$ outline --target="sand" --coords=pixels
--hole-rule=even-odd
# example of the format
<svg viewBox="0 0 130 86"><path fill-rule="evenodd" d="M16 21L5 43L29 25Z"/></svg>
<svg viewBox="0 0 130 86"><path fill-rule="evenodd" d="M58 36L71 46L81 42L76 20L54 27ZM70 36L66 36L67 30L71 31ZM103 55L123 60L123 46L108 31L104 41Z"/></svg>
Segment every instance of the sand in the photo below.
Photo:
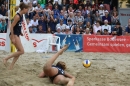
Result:
<svg viewBox="0 0 130 86"><path fill-rule="evenodd" d="M67 68L66 72L67 71L76 77L76 80L74 86L130 86L130 54L111 53L88 53L80 52L82 53L69 52L65 52L64 54L57 59L55 63L60 60L66 62L68 70ZM15 65L14 70L7 70L7 68L3 65L2 60L2 58L10 54L3 51L0 51L0 86L58 86L51 83L48 78L42 78L42 79L37 77L38 75L42 70L42 68L45 63L48 59L48 57L50 57L55 53L48 53L46 58L44 53L40 54L36 53L26 53L20 57L16 64ZM82 61L86 59L89 59L92 63L91 67L87 68L84 68L82 65ZM8 66L9 65L12 59L11 58L8 62Z"/></svg>

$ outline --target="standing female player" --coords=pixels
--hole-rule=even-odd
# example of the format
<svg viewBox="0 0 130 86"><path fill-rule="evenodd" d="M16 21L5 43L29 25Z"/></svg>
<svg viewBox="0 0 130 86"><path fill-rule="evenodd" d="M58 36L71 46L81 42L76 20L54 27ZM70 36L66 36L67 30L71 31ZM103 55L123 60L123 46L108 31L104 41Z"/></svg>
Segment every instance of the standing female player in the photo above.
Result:
<svg viewBox="0 0 130 86"><path fill-rule="evenodd" d="M68 48L68 45L65 45L64 47L53 56L47 61L43 68L43 70L39 75L40 78L44 78L45 76L49 77L52 83L62 85L66 85L67 83L67 86L73 86L74 85L75 77L71 75L65 71L64 71L66 68L66 66L64 62L60 61L55 65L57 66L52 65L54 62L58 57L60 55Z"/></svg>
<svg viewBox="0 0 130 86"><path fill-rule="evenodd" d="M19 6L21 10L20 11L20 12L16 14L13 21L11 25L10 32L11 30L9 37L10 35L10 39L11 41L15 46L17 50L17 52L13 53L13 54L3 59L3 62L6 67L8 65L6 65L8 60L11 58L13 58L13 60L10 66L9 67L10 70L12 70L14 66L15 63L21 54L24 54L24 50L19 36L21 35L22 37L23 35L21 31L21 28L22 24L21 26L23 18L22 17L24 13L25 15L28 11L29 6L23 3L22 2Z"/></svg>

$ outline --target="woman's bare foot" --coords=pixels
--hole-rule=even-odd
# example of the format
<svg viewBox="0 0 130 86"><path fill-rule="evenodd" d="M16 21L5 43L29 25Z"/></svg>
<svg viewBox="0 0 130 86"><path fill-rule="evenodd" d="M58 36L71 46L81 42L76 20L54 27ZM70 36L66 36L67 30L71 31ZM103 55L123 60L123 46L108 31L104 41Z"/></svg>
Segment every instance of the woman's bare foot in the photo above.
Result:
<svg viewBox="0 0 130 86"><path fill-rule="evenodd" d="M3 62L3 63L7 68L7 61L4 57Z"/></svg>
<svg viewBox="0 0 130 86"><path fill-rule="evenodd" d="M64 51L66 51L69 46L70 45L64 45L64 47L62 47L62 48L59 52L60 56Z"/></svg>
<svg viewBox="0 0 130 86"><path fill-rule="evenodd" d="M13 70L13 66L11 64L8 69L11 70Z"/></svg>

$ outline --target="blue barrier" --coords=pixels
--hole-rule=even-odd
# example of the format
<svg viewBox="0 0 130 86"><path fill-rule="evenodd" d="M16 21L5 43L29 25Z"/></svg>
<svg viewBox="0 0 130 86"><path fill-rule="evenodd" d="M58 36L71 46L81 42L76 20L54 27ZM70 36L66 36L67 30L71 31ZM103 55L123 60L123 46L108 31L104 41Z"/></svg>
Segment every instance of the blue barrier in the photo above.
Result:
<svg viewBox="0 0 130 86"><path fill-rule="evenodd" d="M74 35L76 34L70 35L61 34L57 34L55 35L60 37L61 48L62 47L66 44L70 44L69 49L68 47L67 51L73 51L78 52L82 51L83 43L83 39L82 35Z"/></svg>

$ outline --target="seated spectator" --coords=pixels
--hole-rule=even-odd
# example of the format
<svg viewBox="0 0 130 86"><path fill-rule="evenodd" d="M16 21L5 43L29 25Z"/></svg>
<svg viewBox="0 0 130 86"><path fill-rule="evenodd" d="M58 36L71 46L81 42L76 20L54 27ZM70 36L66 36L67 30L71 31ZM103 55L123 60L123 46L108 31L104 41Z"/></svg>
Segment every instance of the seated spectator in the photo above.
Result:
<svg viewBox="0 0 130 86"><path fill-rule="evenodd" d="M84 34L85 35L91 35L89 28L86 28Z"/></svg>
<svg viewBox="0 0 130 86"><path fill-rule="evenodd" d="M115 11L118 15L117 7L116 9L115 5L111 11L111 14L112 16Z"/></svg>
<svg viewBox="0 0 130 86"><path fill-rule="evenodd" d="M29 19L26 19L27 24L28 28L31 26L33 25L31 24Z"/></svg>
<svg viewBox="0 0 130 86"><path fill-rule="evenodd" d="M33 2L33 7L36 7L38 2L36 1L38 0L33 0L32 4Z"/></svg>
<svg viewBox="0 0 130 86"><path fill-rule="evenodd" d="M67 22L67 26L71 27L70 28L70 30L72 30L73 24L71 19L70 18Z"/></svg>
<svg viewBox="0 0 130 86"><path fill-rule="evenodd" d="M42 25L39 25L38 27L38 31L35 33L45 33L45 31L43 31Z"/></svg>
<svg viewBox="0 0 130 86"><path fill-rule="evenodd" d="M102 32L104 35L104 29L107 29L110 35L111 33L111 27L112 26L108 25L108 20L104 20L104 25L102 25Z"/></svg>
<svg viewBox="0 0 130 86"><path fill-rule="evenodd" d="M81 11L77 11L77 16L75 16L75 22L78 23L79 21L83 23L82 24L84 23L84 18L81 14Z"/></svg>
<svg viewBox="0 0 130 86"><path fill-rule="evenodd" d="M80 27L78 26L77 25L76 30L74 34L82 34L81 30L80 32Z"/></svg>
<svg viewBox="0 0 130 86"><path fill-rule="evenodd" d="M100 17L105 16L105 13L103 4L102 3L99 7L99 11L98 9Z"/></svg>
<svg viewBox="0 0 130 86"><path fill-rule="evenodd" d="M53 8L54 10L56 5L57 7L57 8L60 12L61 8L61 7L58 1L59 0L55 0L53 6Z"/></svg>
<svg viewBox="0 0 130 86"><path fill-rule="evenodd" d="M125 35L128 35L129 37L130 33L130 23L128 23L128 25L125 30Z"/></svg>
<svg viewBox="0 0 130 86"><path fill-rule="evenodd" d="M74 14L73 12L69 12L69 14L67 19L68 20L66 21L71 20L73 24L75 23L75 19Z"/></svg>
<svg viewBox="0 0 130 86"><path fill-rule="evenodd" d="M101 35L101 30L98 30L96 34L97 35Z"/></svg>
<svg viewBox="0 0 130 86"><path fill-rule="evenodd" d="M6 33L7 31L7 24L5 19L3 17L1 20L2 22L0 24L0 33Z"/></svg>
<svg viewBox="0 0 130 86"><path fill-rule="evenodd" d="M118 12L113 12L113 13L111 17L111 24L113 28L118 21L119 23L119 17L117 13Z"/></svg>
<svg viewBox="0 0 130 86"><path fill-rule="evenodd" d="M5 5L2 5L0 10L0 14L4 16L6 16L7 12L6 7L5 9Z"/></svg>
<svg viewBox="0 0 130 86"><path fill-rule="evenodd" d="M56 4L54 10L53 8L54 16L58 17L60 13L60 10L59 10L57 5Z"/></svg>
<svg viewBox="0 0 130 86"><path fill-rule="evenodd" d="M111 18L108 14L110 13L106 10L105 12L105 16L102 17L102 23L104 20L108 20L108 24L111 24Z"/></svg>
<svg viewBox="0 0 130 86"><path fill-rule="evenodd" d="M87 17L86 17L84 22L86 25L86 22L90 22L91 25L92 23L92 17L90 16L90 12L88 12Z"/></svg>
<svg viewBox="0 0 130 86"><path fill-rule="evenodd" d="M36 33L37 32L38 20L37 18L36 20L36 16L33 16L33 18L30 22L30 24L31 24L33 29L33 33Z"/></svg>
<svg viewBox="0 0 130 86"><path fill-rule="evenodd" d="M70 12L74 13L74 10L72 6L69 6L68 11L69 14Z"/></svg>
<svg viewBox="0 0 130 86"><path fill-rule="evenodd" d="M101 31L101 27L99 21L97 21L93 26L93 33L96 34L97 34L98 31L102 32Z"/></svg>
<svg viewBox="0 0 130 86"><path fill-rule="evenodd" d="M112 35L121 36L122 34L122 27L120 26L120 22L117 22L115 27L112 32Z"/></svg>
<svg viewBox="0 0 130 86"><path fill-rule="evenodd" d="M89 28L91 34L93 34L93 29L90 23L91 22L87 22L85 26L84 27L84 28ZM86 30L87 29L85 29L85 30Z"/></svg>
<svg viewBox="0 0 130 86"><path fill-rule="evenodd" d="M28 32L33 33L33 29L30 25L29 30L30 31Z"/></svg>
<svg viewBox="0 0 130 86"><path fill-rule="evenodd" d="M64 34L61 32L61 28L59 27L55 30L57 31L53 34Z"/></svg>
<svg viewBox="0 0 130 86"><path fill-rule="evenodd" d="M51 2L48 3L48 8L52 11L53 6Z"/></svg>
<svg viewBox="0 0 130 86"><path fill-rule="evenodd" d="M96 23L96 21L100 21L101 23L102 19L101 16L100 16L98 11L97 10L94 16L94 23Z"/></svg>
<svg viewBox="0 0 130 86"><path fill-rule="evenodd" d="M41 13L43 9L42 8L40 4L38 4L35 8L36 14L37 12L39 16L43 16L42 15Z"/></svg>
<svg viewBox="0 0 130 86"><path fill-rule="evenodd" d="M49 14L49 13L51 13L51 11L48 5L46 5L44 11L43 9L43 14L45 14L48 18Z"/></svg>
<svg viewBox="0 0 130 86"><path fill-rule="evenodd" d="M51 31L51 27L48 26L47 29L47 34L53 34L52 29Z"/></svg>
<svg viewBox="0 0 130 86"><path fill-rule="evenodd" d="M63 6L62 9L64 15L68 16L67 9L66 11L67 7ZM66 0L64 0L64 1L65 1Z"/></svg>
<svg viewBox="0 0 130 86"><path fill-rule="evenodd" d="M68 4L67 4L66 0L63 0L61 6L63 11L64 7L66 10L68 8Z"/></svg>
<svg viewBox="0 0 130 86"><path fill-rule="evenodd" d="M67 25L64 31L64 34L68 35L66 34L71 34L70 27L68 26Z"/></svg>
<svg viewBox="0 0 130 86"><path fill-rule="evenodd" d="M104 31L103 35L109 35L109 33L107 29L104 29Z"/></svg>
<svg viewBox="0 0 130 86"><path fill-rule="evenodd" d="M63 24L67 24L67 15L64 15L63 11L61 9L60 15L59 13L59 18L62 19L63 19Z"/></svg>
<svg viewBox="0 0 130 86"><path fill-rule="evenodd" d="M82 22L82 20L79 20L77 26L81 27L80 28L80 31L83 32L84 32L84 28L85 30L84 25Z"/></svg>
<svg viewBox="0 0 130 86"><path fill-rule="evenodd" d="M64 31L67 25L65 24L63 24L63 19L60 19L60 24L59 22L56 26L56 28L60 27L62 31ZM69 29L70 29L70 28L69 27Z"/></svg>

